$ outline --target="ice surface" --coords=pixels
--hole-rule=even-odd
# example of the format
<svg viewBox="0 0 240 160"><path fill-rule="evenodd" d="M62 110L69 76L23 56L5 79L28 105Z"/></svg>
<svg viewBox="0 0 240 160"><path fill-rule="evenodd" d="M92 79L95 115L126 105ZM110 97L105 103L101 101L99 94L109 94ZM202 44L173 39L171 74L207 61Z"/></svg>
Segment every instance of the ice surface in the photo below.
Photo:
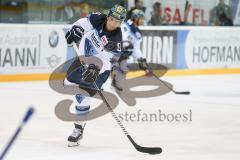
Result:
<svg viewBox="0 0 240 160"><path fill-rule="evenodd" d="M52 90L46 81L32 82L0 83L0 151L4 147L18 125L29 105L34 105L36 109L36 113L25 127L17 140L5 158L7 160L104 160L121 159L128 160L194 160L240 160L240 154L240 75L217 75L213 76L200 76L166 77L163 78L174 85L175 90L187 90L191 91L191 95L187 96L170 93L162 96L150 98L138 98L136 107L129 107L122 100L115 111L118 116L121 113L136 113L140 109L145 113L154 113L160 110L165 113L185 113L192 109L192 121L182 122L129 122L124 121L123 124L136 142L141 145L146 146L159 146L163 148L163 153L159 155L150 155L141 153L136 151L125 136L110 114L88 122L85 131L81 146L74 148L67 148L67 137L72 132L73 126L72 122L66 122L62 121L55 116L54 109L56 104L61 100L73 97L68 95L62 95ZM110 81L108 81L105 87L107 91L114 92L109 88Z"/></svg>

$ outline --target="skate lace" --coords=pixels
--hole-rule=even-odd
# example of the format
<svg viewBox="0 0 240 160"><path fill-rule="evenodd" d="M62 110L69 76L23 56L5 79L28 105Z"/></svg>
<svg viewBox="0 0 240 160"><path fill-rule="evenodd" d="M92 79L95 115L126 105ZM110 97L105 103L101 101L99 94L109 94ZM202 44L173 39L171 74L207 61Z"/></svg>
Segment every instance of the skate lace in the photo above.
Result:
<svg viewBox="0 0 240 160"><path fill-rule="evenodd" d="M74 129L72 135L70 136L77 137L82 134L82 131L79 129Z"/></svg>

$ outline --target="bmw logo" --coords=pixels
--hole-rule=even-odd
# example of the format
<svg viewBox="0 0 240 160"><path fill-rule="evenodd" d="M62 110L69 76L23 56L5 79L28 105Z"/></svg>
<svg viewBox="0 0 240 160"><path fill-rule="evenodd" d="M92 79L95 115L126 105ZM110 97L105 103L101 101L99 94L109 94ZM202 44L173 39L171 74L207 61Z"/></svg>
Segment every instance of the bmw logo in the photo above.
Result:
<svg viewBox="0 0 240 160"><path fill-rule="evenodd" d="M55 48L58 44L59 40L59 36L57 32L56 31L52 31L50 34L49 39L49 45L53 48Z"/></svg>

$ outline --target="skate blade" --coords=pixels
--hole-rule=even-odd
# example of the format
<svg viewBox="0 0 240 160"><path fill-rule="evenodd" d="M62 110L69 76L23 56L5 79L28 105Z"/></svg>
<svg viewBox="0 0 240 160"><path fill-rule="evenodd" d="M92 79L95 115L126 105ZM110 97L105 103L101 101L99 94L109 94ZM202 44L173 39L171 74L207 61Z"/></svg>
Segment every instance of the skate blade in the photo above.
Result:
<svg viewBox="0 0 240 160"><path fill-rule="evenodd" d="M76 147L80 145L80 142L68 142L68 147Z"/></svg>

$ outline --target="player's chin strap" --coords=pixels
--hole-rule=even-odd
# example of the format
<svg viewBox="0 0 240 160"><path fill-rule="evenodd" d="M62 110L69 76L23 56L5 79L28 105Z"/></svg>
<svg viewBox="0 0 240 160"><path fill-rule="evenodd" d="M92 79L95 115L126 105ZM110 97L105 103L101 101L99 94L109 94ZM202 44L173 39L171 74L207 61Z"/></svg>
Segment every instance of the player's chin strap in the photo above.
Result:
<svg viewBox="0 0 240 160"><path fill-rule="evenodd" d="M137 144L132 138L125 128L122 124L120 120L119 120L117 115L115 113L112 108L109 104L99 88L94 81L93 84L98 93L99 94L106 105L108 110L109 110L111 114L124 133L130 141L137 151L151 154L160 154L162 151L163 150L159 147L144 147ZM81 55L79 50L76 44L76 43L73 42L73 47L75 50L78 56L79 56ZM80 63L83 64L84 64L81 59L80 57L79 57Z"/></svg>

